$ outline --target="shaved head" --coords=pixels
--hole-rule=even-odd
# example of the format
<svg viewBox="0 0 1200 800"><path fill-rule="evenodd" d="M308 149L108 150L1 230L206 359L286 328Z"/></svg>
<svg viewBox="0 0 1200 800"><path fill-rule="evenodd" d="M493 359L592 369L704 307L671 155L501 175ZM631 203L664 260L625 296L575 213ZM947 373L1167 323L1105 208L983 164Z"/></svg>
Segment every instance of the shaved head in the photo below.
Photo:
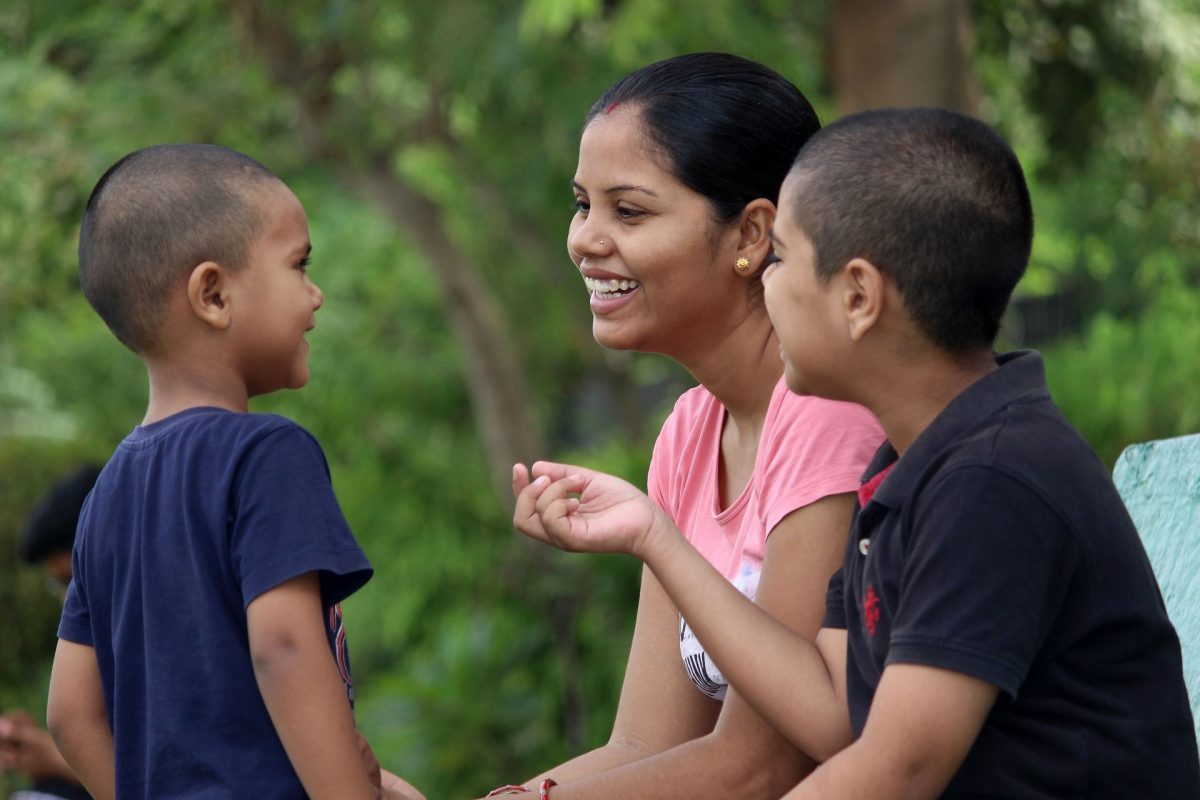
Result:
<svg viewBox="0 0 1200 800"><path fill-rule="evenodd" d="M169 144L137 150L114 164L98 182L87 204L81 227L79 246L79 275L84 295L120 341L137 353L153 353L171 289L195 266L209 260L235 270L244 264L250 245L261 232L263 217L260 201L267 189L281 182L256 160L224 147L201 144Z"/></svg>
<svg viewBox="0 0 1200 800"><path fill-rule="evenodd" d="M1000 135L983 122L945 109L879 109L846 117L818 132L801 150L791 173L799 189L793 219L813 242L818 276L826 281L854 257L869 260L894 281L912 318L926 337L947 352L960 353L992 345L1012 291L1025 270L1031 248L1033 221L1029 194L1018 159Z"/></svg>

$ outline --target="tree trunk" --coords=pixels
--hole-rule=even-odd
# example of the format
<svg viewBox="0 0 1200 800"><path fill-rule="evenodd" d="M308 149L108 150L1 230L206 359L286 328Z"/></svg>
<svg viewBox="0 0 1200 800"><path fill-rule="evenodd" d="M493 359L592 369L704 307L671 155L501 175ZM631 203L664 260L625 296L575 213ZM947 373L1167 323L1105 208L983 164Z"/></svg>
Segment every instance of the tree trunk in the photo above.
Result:
<svg viewBox="0 0 1200 800"><path fill-rule="evenodd" d="M357 184L385 208L415 242L432 269L440 287L449 321L463 352L464 378L471 397L474 416L484 443L492 479L503 501L511 502L511 466L518 461L526 463L543 454L541 442L530 414L527 387L505 320L490 296L481 287L480 272L450 239L441 220L439 208L386 171L355 175Z"/></svg>
<svg viewBox="0 0 1200 800"><path fill-rule="evenodd" d="M872 108L895 106L939 106L976 116L981 92L971 67L974 32L969 0L836 0L830 20L829 64L838 112L843 115Z"/></svg>

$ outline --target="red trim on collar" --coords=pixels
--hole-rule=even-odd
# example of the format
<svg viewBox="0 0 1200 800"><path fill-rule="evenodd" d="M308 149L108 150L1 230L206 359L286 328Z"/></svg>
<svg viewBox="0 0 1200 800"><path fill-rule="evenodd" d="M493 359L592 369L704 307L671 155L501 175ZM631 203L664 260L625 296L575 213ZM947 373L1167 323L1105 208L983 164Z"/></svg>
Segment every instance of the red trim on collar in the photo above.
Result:
<svg viewBox="0 0 1200 800"><path fill-rule="evenodd" d="M860 508L864 508L870 502L879 486L890 472L897 462L893 462L879 472L869 480L863 484L858 488L857 493Z"/></svg>

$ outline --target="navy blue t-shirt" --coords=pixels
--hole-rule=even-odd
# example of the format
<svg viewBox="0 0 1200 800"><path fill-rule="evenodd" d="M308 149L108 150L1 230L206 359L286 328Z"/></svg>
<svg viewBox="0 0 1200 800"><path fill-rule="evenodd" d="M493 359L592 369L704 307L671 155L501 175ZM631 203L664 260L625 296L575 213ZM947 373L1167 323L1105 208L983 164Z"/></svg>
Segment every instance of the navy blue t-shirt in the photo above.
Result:
<svg viewBox="0 0 1200 800"><path fill-rule="evenodd" d="M352 703L350 673L339 603L365 583L373 573L337 505L324 455L314 438L295 423L278 416L197 407L133 431L116 449L82 510L73 559L74 573L59 630L60 638L95 648L116 749L116 789L121 798L303 798L305 793L283 749L257 687L249 650L245 608L259 595L293 577L318 571L331 646Z"/></svg>
<svg viewBox="0 0 1200 800"><path fill-rule="evenodd" d="M1059 412L1046 389L1040 356L1029 351L999 357L1000 367L957 396L901 457L886 443L867 470L842 570L831 580L825 626L848 629L847 689L854 735L861 735L883 669L893 663L922 664L967 674L997 686L1001 694L944 798L1157 798L1200 798L1200 768L1178 641L1141 542L1105 467Z"/></svg>

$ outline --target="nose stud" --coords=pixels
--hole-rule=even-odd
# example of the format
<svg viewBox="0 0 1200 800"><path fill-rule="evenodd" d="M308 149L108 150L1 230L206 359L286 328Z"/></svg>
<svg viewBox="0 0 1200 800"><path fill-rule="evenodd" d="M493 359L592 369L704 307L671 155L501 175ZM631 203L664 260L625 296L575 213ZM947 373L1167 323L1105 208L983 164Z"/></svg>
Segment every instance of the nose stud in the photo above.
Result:
<svg viewBox="0 0 1200 800"><path fill-rule="evenodd" d="M599 240L599 245L603 247L606 243L605 240Z"/></svg>

